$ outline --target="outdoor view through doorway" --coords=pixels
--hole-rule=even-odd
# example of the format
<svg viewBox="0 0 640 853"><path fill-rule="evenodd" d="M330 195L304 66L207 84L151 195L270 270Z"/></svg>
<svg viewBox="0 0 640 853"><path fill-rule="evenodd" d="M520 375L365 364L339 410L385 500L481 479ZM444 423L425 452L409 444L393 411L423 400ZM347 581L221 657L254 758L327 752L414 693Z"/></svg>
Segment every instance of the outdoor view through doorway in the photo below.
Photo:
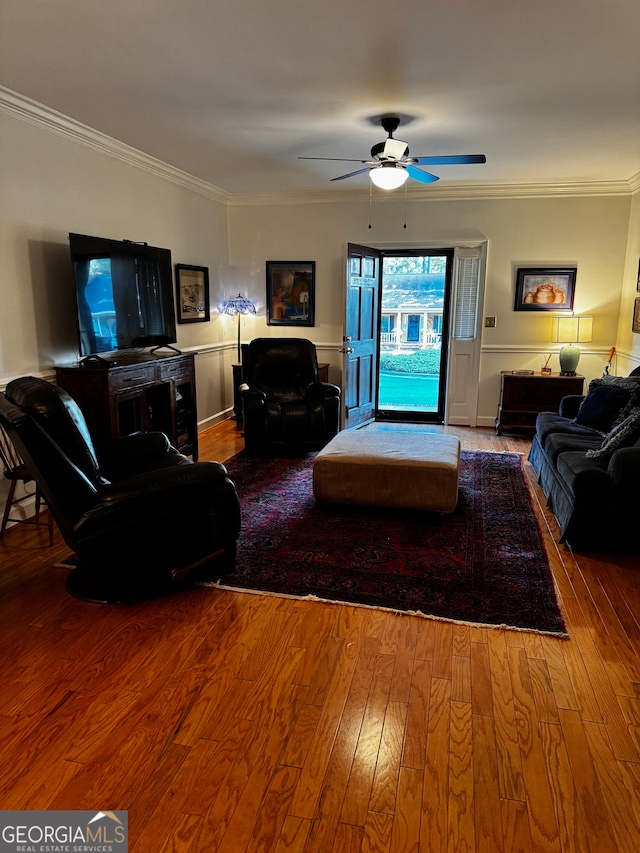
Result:
<svg viewBox="0 0 640 853"><path fill-rule="evenodd" d="M437 250L432 253L384 255L382 269L377 418L382 419L415 420L443 423L445 401L449 293L453 252L448 250Z"/></svg>

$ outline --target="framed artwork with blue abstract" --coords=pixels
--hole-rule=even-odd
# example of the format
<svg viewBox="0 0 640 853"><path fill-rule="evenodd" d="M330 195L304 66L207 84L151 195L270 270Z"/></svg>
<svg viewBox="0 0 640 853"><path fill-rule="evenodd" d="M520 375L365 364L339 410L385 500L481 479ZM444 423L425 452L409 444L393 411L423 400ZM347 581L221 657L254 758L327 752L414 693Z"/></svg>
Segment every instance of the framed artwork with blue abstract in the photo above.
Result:
<svg viewBox="0 0 640 853"><path fill-rule="evenodd" d="M296 326L305 327L314 326L315 300L315 261L266 261L267 309L267 325Z"/></svg>

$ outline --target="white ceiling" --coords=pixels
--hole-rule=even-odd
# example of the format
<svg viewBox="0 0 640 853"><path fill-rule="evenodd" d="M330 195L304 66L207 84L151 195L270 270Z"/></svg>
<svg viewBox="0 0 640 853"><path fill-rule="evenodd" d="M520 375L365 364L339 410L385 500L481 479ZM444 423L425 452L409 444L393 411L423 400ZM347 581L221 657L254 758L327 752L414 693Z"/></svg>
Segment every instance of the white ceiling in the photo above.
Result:
<svg viewBox="0 0 640 853"><path fill-rule="evenodd" d="M104 0L0 0L0 84L230 193L272 193L369 189L367 175L329 184L331 178L358 168L357 164L297 160L298 156L368 158L371 146L387 136L377 122L382 113L396 113L406 118L396 135L409 143L412 155L484 153L487 165L431 167L444 184L486 184L628 182L640 175L640 0L380 0Z"/></svg>

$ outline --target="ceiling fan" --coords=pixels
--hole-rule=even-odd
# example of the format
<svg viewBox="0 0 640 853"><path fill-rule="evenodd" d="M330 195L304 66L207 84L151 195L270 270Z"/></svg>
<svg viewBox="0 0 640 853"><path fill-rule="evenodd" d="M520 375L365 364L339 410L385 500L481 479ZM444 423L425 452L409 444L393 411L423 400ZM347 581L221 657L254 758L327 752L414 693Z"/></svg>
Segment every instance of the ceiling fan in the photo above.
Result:
<svg viewBox="0 0 640 853"><path fill-rule="evenodd" d="M422 166L456 165L461 164L481 164L486 162L485 155L476 154L410 157L408 143L394 138L393 134L401 122L397 116L382 116L381 125L388 134L388 139L371 147L371 160L339 158L301 157L297 159L330 160L365 163L367 167L330 179L334 181L343 180L369 171L371 181L380 188L393 189L402 186L409 176L420 183L429 184L439 180L439 177L417 167Z"/></svg>

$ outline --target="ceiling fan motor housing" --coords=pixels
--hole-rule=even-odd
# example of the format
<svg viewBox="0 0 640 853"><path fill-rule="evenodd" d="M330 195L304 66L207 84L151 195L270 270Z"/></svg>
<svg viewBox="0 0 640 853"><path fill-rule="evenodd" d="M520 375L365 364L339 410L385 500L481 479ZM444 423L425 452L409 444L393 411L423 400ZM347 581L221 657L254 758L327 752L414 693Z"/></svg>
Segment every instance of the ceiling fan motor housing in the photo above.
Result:
<svg viewBox="0 0 640 853"><path fill-rule="evenodd" d="M408 156L409 152L409 147L405 142L389 137L385 142L379 143L373 146L371 150L371 155L372 159L383 160L387 159L395 161Z"/></svg>

